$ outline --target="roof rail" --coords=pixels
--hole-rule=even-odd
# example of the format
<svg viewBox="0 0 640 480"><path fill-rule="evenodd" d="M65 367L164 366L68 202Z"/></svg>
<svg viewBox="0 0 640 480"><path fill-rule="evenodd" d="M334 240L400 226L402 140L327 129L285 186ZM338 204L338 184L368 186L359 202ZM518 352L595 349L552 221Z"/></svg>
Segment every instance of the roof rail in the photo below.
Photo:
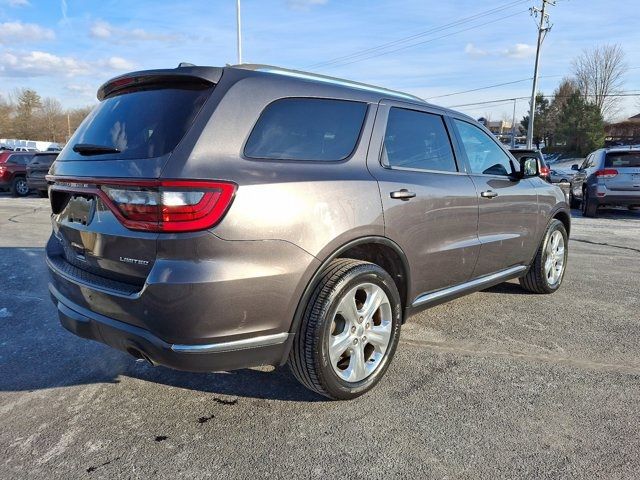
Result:
<svg viewBox="0 0 640 480"><path fill-rule="evenodd" d="M422 103L427 103L425 100L417 96L393 90L362 83L313 73L283 68L274 66L258 64L242 64L231 66L234 68L239 68L256 71L269 73L301 79L305 80L309 80L337 85L368 91L400 97L410 100Z"/></svg>

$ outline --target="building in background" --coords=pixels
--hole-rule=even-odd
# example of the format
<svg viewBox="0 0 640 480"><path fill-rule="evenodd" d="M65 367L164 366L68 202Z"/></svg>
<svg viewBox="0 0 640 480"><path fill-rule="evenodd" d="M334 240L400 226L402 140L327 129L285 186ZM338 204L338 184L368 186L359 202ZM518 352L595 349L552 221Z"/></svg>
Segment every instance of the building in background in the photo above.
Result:
<svg viewBox="0 0 640 480"><path fill-rule="evenodd" d="M640 144L640 113L621 122L609 124L605 126L605 146L620 145L625 145Z"/></svg>

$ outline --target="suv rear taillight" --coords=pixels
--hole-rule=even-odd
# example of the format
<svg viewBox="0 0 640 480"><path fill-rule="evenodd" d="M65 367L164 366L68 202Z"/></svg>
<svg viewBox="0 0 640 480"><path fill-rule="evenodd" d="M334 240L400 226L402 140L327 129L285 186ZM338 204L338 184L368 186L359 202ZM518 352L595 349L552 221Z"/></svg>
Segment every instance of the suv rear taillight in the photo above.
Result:
<svg viewBox="0 0 640 480"><path fill-rule="evenodd" d="M595 172L596 177L601 178L612 178L618 175L618 171L614 169L603 169Z"/></svg>
<svg viewBox="0 0 640 480"><path fill-rule="evenodd" d="M128 229L157 232L188 232L208 229L220 222L227 211L234 197L236 185L230 182L193 180L143 180L137 181L114 179L75 179L71 180L58 178L52 189L72 192L93 194L101 198L123 225Z"/></svg>
<svg viewBox="0 0 640 480"><path fill-rule="evenodd" d="M541 166L540 171L540 176L545 178L550 176L550 168L547 166Z"/></svg>

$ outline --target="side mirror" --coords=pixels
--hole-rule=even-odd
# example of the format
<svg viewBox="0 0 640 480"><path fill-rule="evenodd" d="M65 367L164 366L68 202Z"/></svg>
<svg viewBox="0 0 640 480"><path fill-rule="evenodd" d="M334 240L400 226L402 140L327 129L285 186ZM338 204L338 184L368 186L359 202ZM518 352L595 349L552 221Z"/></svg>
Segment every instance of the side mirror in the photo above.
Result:
<svg viewBox="0 0 640 480"><path fill-rule="evenodd" d="M524 178L538 176L540 172L538 166L538 159L534 157L523 157L519 159L520 167L520 174L521 178Z"/></svg>
<svg viewBox="0 0 640 480"><path fill-rule="evenodd" d="M579 170L579 166L578 164L574 164L571 166L571 170L579 171L577 170Z"/></svg>

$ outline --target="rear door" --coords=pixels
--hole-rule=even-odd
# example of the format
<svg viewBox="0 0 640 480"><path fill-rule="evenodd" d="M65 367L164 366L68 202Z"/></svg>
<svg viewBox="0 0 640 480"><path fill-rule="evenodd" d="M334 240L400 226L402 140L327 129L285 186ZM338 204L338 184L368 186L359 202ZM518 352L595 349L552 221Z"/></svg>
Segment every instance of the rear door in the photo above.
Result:
<svg viewBox="0 0 640 480"><path fill-rule="evenodd" d="M640 191L640 151L611 151L606 153L603 169L611 171L604 175L604 183L608 190L624 192L627 191Z"/></svg>
<svg viewBox="0 0 640 480"><path fill-rule="evenodd" d="M455 126L459 142L465 154L470 171L470 176L476 188L479 205L478 235L481 246L478 261L473 273L473 278L496 272L513 266L526 264L530 261L536 247L538 222L538 200L534 182L545 182L541 178L527 179L518 179L513 175L515 166L511 156L499 145L495 137L481 128L478 124L462 119L455 118L452 122Z"/></svg>
<svg viewBox="0 0 640 480"><path fill-rule="evenodd" d="M462 283L470 279L479 251L479 244L477 236L478 201L474 185L455 155L446 121L440 110L392 101L383 101L380 105L367 162L368 168L378 181L382 200L386 235L400 245L407 256L411 269L411 299L423 293Z"/></svg>

